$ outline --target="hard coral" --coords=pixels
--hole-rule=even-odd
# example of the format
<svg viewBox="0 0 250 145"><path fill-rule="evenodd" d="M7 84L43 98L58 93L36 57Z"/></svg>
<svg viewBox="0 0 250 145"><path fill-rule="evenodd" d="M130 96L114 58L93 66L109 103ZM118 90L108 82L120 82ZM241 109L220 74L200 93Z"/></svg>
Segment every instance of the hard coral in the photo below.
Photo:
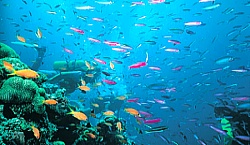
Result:
<svg viewBox="0 0 250 145"><path fill-rule="evenodd" d="M4 82L0 90L0 101L6 103L19 104L23 103L32 102L32 101L34 97L37 92L38 88L37 84L31 80L25 79L23 79L19 77L14 77L10 78Z"/></svg>
<svg viewBox="0 0 250 145"><path fill-rule="evenodd" d="M7 57L12 58L18 58L19 59L20 58L18 54L10 47L5 44L1 43L0 44L0 59Z"/></svg>

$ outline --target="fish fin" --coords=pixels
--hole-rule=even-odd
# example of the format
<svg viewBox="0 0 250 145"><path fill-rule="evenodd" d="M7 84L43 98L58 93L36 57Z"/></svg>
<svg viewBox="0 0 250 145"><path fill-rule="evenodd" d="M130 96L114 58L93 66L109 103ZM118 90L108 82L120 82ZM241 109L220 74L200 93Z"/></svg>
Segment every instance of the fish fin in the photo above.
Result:
<svg viewBox="0 0 250 145"><path fill-rule="evenodd" d="M14 69L14 72L10 74L7 74L7 76L11 76L16 75L16 71Z"/></svg>

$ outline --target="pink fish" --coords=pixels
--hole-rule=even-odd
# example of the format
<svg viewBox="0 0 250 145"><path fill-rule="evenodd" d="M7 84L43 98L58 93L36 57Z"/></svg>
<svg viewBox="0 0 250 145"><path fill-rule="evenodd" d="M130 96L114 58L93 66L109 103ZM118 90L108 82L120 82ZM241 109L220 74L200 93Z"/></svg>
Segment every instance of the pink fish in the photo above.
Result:
<svg viewBox="0 0 250 145"><path fill-rule="evenodd" d="M145 3L141 2L132 2L132 4L139 5L145 5Z"/></svg>
<svg viewBox="0 0 250 145"><path fill-rule="evenodd" d="M183 66L179 66L172 69L172 70L176 71L180 71L181 70Z"/></svg>
<svg viewBox="0 0 250 145"><path fill-rule="evenodd" d="M250 136L246 136L238 135L239 136L235 136L235 138L247 141L250 141Z"/></svg>
<svg viewBox="0 0 250 145"><path fill-rule="evenodd" d="M165 100L154 99L155 101L156 102L160 104L165 104L166 103Z"/></svg>
<svg viewBox="0 0 250 145"><path fill-rule="evenodd" d="M149 69L154 70L158 70L158 71L162 69L158 67L149 67Z"/></svg>
<svg viewBox="0 0 250 145"><path fill-rule="evenodd" d="M140 116L141 115L144 115L145 119L146 118L152 117L152 114L148 113L149 112L139 111Z"/></svg>
<svg viewBox="0 0 250 145"><path fill-rule="evenodd" d="M70 27L70 29L80 34L84 34L84 31L80 29L72 27Z"/></svg>
<svg viewBox="0 0 250 145"><path fill-rule="evenodd" d="M140 23L136 23L135 26L140 27L146 26L146 24Z"/></svg>
<svg viewBox="0 0 250 145"><path fill-rule="evenodd" d="M126 49L118 48L112 48L112 50L119 52L126 52L127 50Z"/></svg>
<svg viewBox="0 0 250 145"><path fill-rule="evenodd" d="M205 2L214 2L216 0L199 0L200 3Z"/></svg>
<svg viewBox="0 0 250 145"><path fill-rule="evenodd" d="M170 52L180 52L179 49L172 48L168 48L166 49L165 50L165 51Z"/></svg>
<svg viewBox="0 0 250 145"><path fill-rule="evenodd" d="M228 134L224 131L215 127L211 125L209 127L219 133L225 135L226 135Z"/></svg>
<svg viewBox="0 0 250 145"><path fill-rule="evenodd" d="M186 26L198 26L202 24L202 22L196 21L192 22L187 22L183 24Z"/></svg>
<svg viewBox="0 0 250 145"><path fill-rule="evenodd" d="M136 102L140 99L138 98L134 98L132 99L128 99L127 102L131 103L132 102Z"/></svg>
<svg viewBox="0 0 250 145"><path fill-rule="evenodd" d="M169 92L176 92L176 88L174 87L172 88L166 88L165 90Z"/></svg>
<svg viewBox="0 0 250 145"><path fill-rule="evenodd" d="M149 0L148 2L153 4L164 3L166 1L164 0Z"/></svg>
<svg viewBox="0 0 250 145"><path fill-rule="evenodd" d="M113 60L111 61L117 64L122 64L124 62L117 60Z"/></svg>
<svg viewBox="0 0 250 145"><path fill-rule="evenodd" d="M168 40L169 43L173 43L175 45L181 44L181 42L177 40Z"/></svg>
<svg viewBox="0 0 250 145"><path fill-rule="evenodd" d="M201 145L208 145L206 143L199 139L196 141Z"/></svg>
<svg viewBox="0 0 250 145"><path fill-rule="evenodd" d="M89 37L88 40L89 40L96 43L100 43L100 40L92 38Z"/></svg>
<svg viewBox="0 0 250 145"><path fill-rule="evenodd" d="M249 97L234 97L236 98L231 98L231 100L236 101L246 101L250 99Z"/></svg>
<svg viewBox="0 0 250 145"><path fill-rule="evenodd" d="M100 18L92 18L92 20L96 21L101 22L104 20Z"/></svg>
<svg viewBox="0 0 250 145"><path fill-rule="evenodd" d="M116 82L111 80L103 79L102 81L106 83L106 84L113 85L118 84Z"/></svg>
<svg viewBox="0 0 250 145"><path fill-rule="evenodd" d="M102 42L110 46L119 46L121 45L117 42L115 42L104 40L106 41Z"/></svg>
<svg viewBox="0 0 250 145"><path fill-rule="evenodd" d="M158 123L162 121L160 118L156 118L158 119L145 120L144 121L143 120L144 124L149 124Z"/></svg>
<svg viewBox="0 0 250 145"><path fill-rule="evenodd" d="M69 49L65 48L64 47L64 51L70 54L73 54L73 51Z"/></svg>
<svg viewBox="0 0 250 145"><path fill-rule="evenodd" d="M97 62L105 65L107 63L105 61L97 58L94 58L95 62L96 60Z"/></svg>
<svg viewBox="0 0 250 145"><path fill-rule="evenodd" d="M140 62L133 64L129 66L129 69L140 68L146 66L148 64L145 62Z"/></svg>
<svg viewBox="0 0 250 145"><path fill-rule="evenodd" d="M232 72L236 72L243 73L248 71L243 69L240 69L236 70L231 70Z"/></svg>

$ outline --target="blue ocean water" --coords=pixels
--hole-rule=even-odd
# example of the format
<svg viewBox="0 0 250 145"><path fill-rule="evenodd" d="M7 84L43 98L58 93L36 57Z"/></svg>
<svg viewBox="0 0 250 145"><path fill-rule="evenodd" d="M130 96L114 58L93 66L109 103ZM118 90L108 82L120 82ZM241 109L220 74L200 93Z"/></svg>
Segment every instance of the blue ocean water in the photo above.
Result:
<svg viewBox="0 0 250 145"><path fill-rule="evenodd" d="M207 144L223 144L223 135L210 128L209 124L221 129L220 121L216 116L214 110L215 106L232 106L236 108L240 104L249 103L250 85L250 44L250 1L246 0L236 1L232 0L224 1L220 0L204 2L196 0L195 1L175 0L153 3L146 1L116 1L75 1L57 0L44 2L37 0L18 0L13 1L1 0L0 4L1 10L0 41L12 47L20 56L22 61L31 67L38 54L34 48L11 43L18 42L17 35L24 37L27 44L34 44L47 49L39 70L53 70L53 63L57 61L82 60L92 62L96 62L102 71L108 71L112 76L101 75L96 82L100 82L104 79L115 80L117 84L112 86L105 84L84 94L77 90L69 96L74 99L81 94L86 101L86 106L91 107L92 100L99 96L111 95L109 108L118 111L117 115L126 121L127 135L138 144L152 145L175 144L185 145L202 144L201 141ZM137 123L135 117L123 111L127 106L142 111L147 111L153 115L150 119L161 118L161 122L147 125ZM169 128L162 132L138 134L138 129L143 131L158 126L165 126ZM125 95L128 99L139 98L139 102L131 103L126 102L119 104L113 99L120 95ZM139 62L147 62L147 65L139 68L129 69L130 66ZM243 97L247 97L248 101L235 101L231 98ZM39 27L42 33L42 38L38 39L35 33ZM118 46L111 46L104 43L105 41L116 42ZM100 59L107 62L106 66L97 62L93 58ZM109 61L114 61L115 70L110 70ZM83 35L69 28L75 28L84 31ZM115 51L111 48L120 48L125 52ZM87 38L94 38L100 42L92 42ZM187 26L189 22L197 22L190 26ZM166 101L159 104L156 99ZM72 51L72 53L66 52L65 48ZM114 59L123 63L115 63ZM250 110L245 108L244 114ZM155 89L149 86L155 84ZM122 48L125 44L128 48Z"/></svg>

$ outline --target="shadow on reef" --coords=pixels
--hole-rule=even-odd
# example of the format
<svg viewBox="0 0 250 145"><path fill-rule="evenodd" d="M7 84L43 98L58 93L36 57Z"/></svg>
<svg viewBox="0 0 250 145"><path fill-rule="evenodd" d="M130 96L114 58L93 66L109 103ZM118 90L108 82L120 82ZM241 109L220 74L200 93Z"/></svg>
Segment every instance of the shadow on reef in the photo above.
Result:
<svg viewBox="0 0 250 145"><path fill-rule="evenodd" d="M0 42L0 144L3 145L79 145L111 145L134 144L126 136L125 123L114 116L107 116L98 122L96 126L92 126L88 120L84 121L78 120L75 116L70 114L71 109L76 111L76 107L70 106L67 97L65 97L65 89L54 89L53 85L51 87L46 87L42 84L47 81L46 74L38 73L37 77L30 78L25 76L22 74L18 74L14 71L26 70L31 71L27 65L20 61L19 57L15 52L15 51L8 46ZM51 101L56 100L56 104L50 104L45 101ZM86 114L89 118L93 116ZM116 126L119 124L121 129ZM14 74L10 75L9 74L14 72Z"/></svg>

